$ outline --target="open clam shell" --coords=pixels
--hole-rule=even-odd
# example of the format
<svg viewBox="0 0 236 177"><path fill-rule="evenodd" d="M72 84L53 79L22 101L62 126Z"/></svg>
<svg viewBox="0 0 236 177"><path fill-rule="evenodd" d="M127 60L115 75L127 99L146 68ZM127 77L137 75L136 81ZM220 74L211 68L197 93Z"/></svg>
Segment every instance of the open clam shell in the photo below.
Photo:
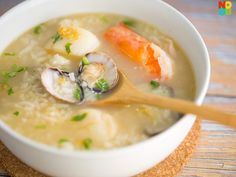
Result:
<svg viewBox="0 0 236 177"><path fill-rule="evenodd" d="M71 73L60 70L56 68L48 68L44 70L41 75L41 80L43 85L48 92L55 97L61 100L72 103L80 103L82 102L84 98L84 94L83 89L75 80L75 78L74 73Z"/></svg>
<svg viewBox="0 0 236 177"><path fill-rule="evenodd" d="M88 60L86 64L82 61L79 68L78 73L78 79L81 84L86 87L86 86L91 90L97 93L103 93L108 91L114 87L117 83L119 78L117 67L111 57L104 53L98 52L93 52L86 55L86 59Z"/></svg>
<svg viewBox="0 0 236 177"><path fill-rule="evenodd" d="M60 70L57 68L49 68L45 69L41 75L41 81L45 88L50 94L59 99L71 103L79 103L83 102L96 100L96 94L104 93L110 90L117 84L119 77L117 67L111 58L107 55L103 53L94 52L86 55L82 61L76 73L71 73L64 71Z"/></svg>

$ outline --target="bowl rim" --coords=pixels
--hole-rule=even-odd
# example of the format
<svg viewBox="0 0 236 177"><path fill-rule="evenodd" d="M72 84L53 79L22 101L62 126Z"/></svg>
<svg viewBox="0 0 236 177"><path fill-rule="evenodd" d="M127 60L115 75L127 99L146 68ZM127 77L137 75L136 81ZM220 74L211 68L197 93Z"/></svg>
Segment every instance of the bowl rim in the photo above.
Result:
<svg viewBox="0 0 236 177"><path fill-rule="evenodd" d="M140 148L144 147L147 143L151 143L155 141L161 137L165 132L170 131L179 125L181 122L186 120L192 114L186 114L178 121L169 127L162 133L155 136L128 146L120 147L112 149L83 151L85 150L76 150L72 151L63 149L63 150L44 144L38 142L30 139L13 130L13 129L1 120L0 121L0 128L7 133L16 140L21 142L28 146L30 146L38 150L50 153L52 153L56 155L69 156L77 158L78 157L94 158L105 157L110 157L122 154L126 151L128 153L132 151L138 147ZM200 91L199 90L199 95L195 97L194 102L199 105L202 104L204 98L207 92L210 80L210 76L211 68L210 60L207 48L200 34L195 27L183 14L173 7L164 1L154 0L165 5L168 9L173 11L177 15L181 18L191 27L198 39L204 52L204 58L206 65L206 75L204 78L203 85ZM38 3L41 3L48 0L42 0L38 1L34 0L26 0L7 10L3 15L0 16L0 24L2 23L10 17L14 15L15 11L22 10L27 7L27 8Z"/></svg>

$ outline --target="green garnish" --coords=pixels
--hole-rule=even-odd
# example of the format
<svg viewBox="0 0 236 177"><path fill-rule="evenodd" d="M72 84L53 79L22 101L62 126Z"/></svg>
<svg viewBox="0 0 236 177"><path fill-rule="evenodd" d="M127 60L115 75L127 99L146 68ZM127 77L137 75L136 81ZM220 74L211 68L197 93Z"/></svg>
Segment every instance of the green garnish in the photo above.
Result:
<svg viewBox="0 0 236 177"><path fill-rule="evenodd" d="M5 87L6 85L7 93L8 95L12 95L14 92L13 88L9 85L9 79L16 77L18 73L25 71L27 69L26 67L18 66L15 64L14 66L13 64L10 71L4 71L0 72L0 76L4 77L3 78L1 85L2 83Z"/></svg>
<svg viewBox="0 0 236 177"><path fill-rule="evenodd" d="M20 114L19 111L15 111L13 114L16 116L18 116Z"/></svg>
<svg viewBox="0 0 236 177"><path fill-rule="evenodd" d="M42 30L42 25L39 25L35 27L33 31L35 35L36 34L40 34L40 33Z"/></svg>
<svg viewBox="0 0 236 177"><path fill-rule="evenodd" d="M14 52L5 52L4 55L7 56L16 56L16 53Z"/></svg>
<svg viewBox="0 0 236 177"><path fill-rule="evenodd" d="M27 67L20 67L22 66L16 68L16 72L19 72L17 73L22 72L27 70Z"/></svg>
<svg viewBox="0 0 236 177"><path fill-rule="evenodd" d="M87 150L91 149L92 143L92 139L88 138L87 138L83 140L83 145L86 150Z"/></svg>
<svg viewBox="0 0 236 177"><path fill-rule="evenodd" d="M105 23L109 23L110 20L109 20L107 16L102 16L100 19L101 21Z"/></svg>
<svg viewBox="0 0 236 177"><path fill-rule="evenodd" d="M81 121L85 119L88 113L82 113L84 114L80 114L72 117L71 120L72 121Z"/></svg>
<svg viewBox="0 0 236 177"><path fill-rule="evenodd" d="M85 65L89 65L90 63L90 62L86 56L83 56L82 59L82 64Z"/></svg>
<svg viewBox="0 0 236 177"><path fill-rule="evenodd" d="M18 67L15 63L14 66L13 64L11 68L13 71L20 72L27 70L27 67L19 66Z"/></svg>
<svg viewBox="0 0 236 177"><path fill-rule="evenodd" d="M151 80L150 83L151 87L154 89L159 87L160 85L160 83L154 80Z"/></svg>
<svg viewBox="0 0 236 177"><path fill-rule="evenodd" d="M14 65L13 64L11 68L13 71L20 72L24 71L28 68L26 67L18 66L15 64Z"/></svg>
<svg viewBox="0 0 236 177"><path fill-rule="evenodd" d="M65 48L65 49L68 54L71 53L71 48L70 48L72 44L73 43L68 43L70 42L66 43Z"/></svg>
<svg viewBox="0 0 236 177"><path fill-rule="evenodd" d="M68 142L70 141L66 138L62 138L58 140L58 144L62 144L66 142Z"/></svg>
<svg viewBox="0 0 236 177"><path fill-rule="evenodd" d="M58 41L63 39L59 33L57 31L52 37L53 41L53 45L54 44Z"/></svg>
<svg viewBox="0 0 236 177"><path fill-rule="evenodd" d="M2 75L6 78L12 78L16 76L17 72L16 71L13 71L9 72L2 72Z"/></svg>
<svg viewBox="0 0 236 177"><path fill-rule="evenodd" d="M135 25L135 21L134 21L130 19L125 19L127 20L123 20L123 23L128 26L130 27L134 27Z"/></svg>
<svg viewBox="0 0 236 177"><path fill-rule="evenodd" d="M34 128L39 129L46 129L47 126L44 124L38 124L40 125L35 125Z"/></svg>
<svg viewBox="0 0 236 177"><path fill-rule="evenodd" d="M76 88L74 92L74 98L78 100L81 100L81 89L80 88Z"/></svg>
<svg viewBox="0 0 236 177"><path fill-rule="evenodd" d="M7 79L15 77L17 74L18 73L19 73L26 70L28 68L24 67L15 65L12 65L11 70L12 71L4 72L1 73L4 78Z"/></svg>
<svg viewBox="0 0 236 177"><path fill-rule="evenodd" d="M10 87L7 91L7 92L9 96L15 93L14 92L14 91L12 87Z"/></svg>
<svg viewBox="0 0 236 177"><path fill-rule="evenodd" d="M99 79L96 83L95 86L96 84L96 88L97 88L103 92L108 90L109 89L109 85L107 81L106 80L102 78L103 79Z"/></svg>

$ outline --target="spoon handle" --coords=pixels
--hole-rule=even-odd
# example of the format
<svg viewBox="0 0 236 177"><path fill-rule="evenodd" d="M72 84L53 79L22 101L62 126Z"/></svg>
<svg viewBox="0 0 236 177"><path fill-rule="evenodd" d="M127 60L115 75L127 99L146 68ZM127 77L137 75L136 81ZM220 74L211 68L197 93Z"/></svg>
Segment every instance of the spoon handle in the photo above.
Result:
<svg viewBox="0 0 236 177"><path fill-rule="evenodd" d="M127 99L120 100L120 102L131 103L145 104L149 105L156 106L163 108L168 109L182 113L189 113L197 115L205 119L218 122L232 127L236 128L236 115L234 114L225 112L212 107L203 105L203 106L196 105L196 104L192 102L174 98L170 98L156 95L148 94L143 94L141 95L137 95L129 97L125 98Z"/></svg>

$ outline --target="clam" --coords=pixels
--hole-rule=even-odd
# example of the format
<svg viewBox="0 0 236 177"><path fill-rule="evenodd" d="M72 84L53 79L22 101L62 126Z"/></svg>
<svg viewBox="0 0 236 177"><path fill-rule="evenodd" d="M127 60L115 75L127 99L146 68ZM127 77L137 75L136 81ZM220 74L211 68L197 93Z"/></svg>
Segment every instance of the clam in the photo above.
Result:
<svg viewBox="0 0 236 177"><path fill-rule="evenodd" d="M88 101L92 101L96 100L96 95L104 93L110 90L117 84L118 80L118 73L117 68L115 64L111 58L107 55L103 53L94 52L90 53L83 57L78 69L75 73L70 73L66 71L63 71L57 68L53 68L51 67L44 70L41 75L41 81L45 88L50 94L59 99L71 103L79 103Z"/></svg>
<svg viewBox="0 0 236 177"><path fill-rule="evenodd" d="M60 70L56 68L46 68L41 75L41 80L43 85L48 92L55 97L61 100L72 103L79 103L83 101L84 97L84 95L83 88L76 82L74 73L70 73L65 71Z"/></svg>
<svg viewBox="0 0 236 177"><path fill-rule="evenodd" d="M111 89L117 84L119 77L116 64L114 62L111 58L111 57L105 54L106 53L96 52L92 52L83 57L82 61L80 64L78 72L78 79L81 84L83 87L87 87L94 92L98 93L102 93L106 92Z"/></svg>

